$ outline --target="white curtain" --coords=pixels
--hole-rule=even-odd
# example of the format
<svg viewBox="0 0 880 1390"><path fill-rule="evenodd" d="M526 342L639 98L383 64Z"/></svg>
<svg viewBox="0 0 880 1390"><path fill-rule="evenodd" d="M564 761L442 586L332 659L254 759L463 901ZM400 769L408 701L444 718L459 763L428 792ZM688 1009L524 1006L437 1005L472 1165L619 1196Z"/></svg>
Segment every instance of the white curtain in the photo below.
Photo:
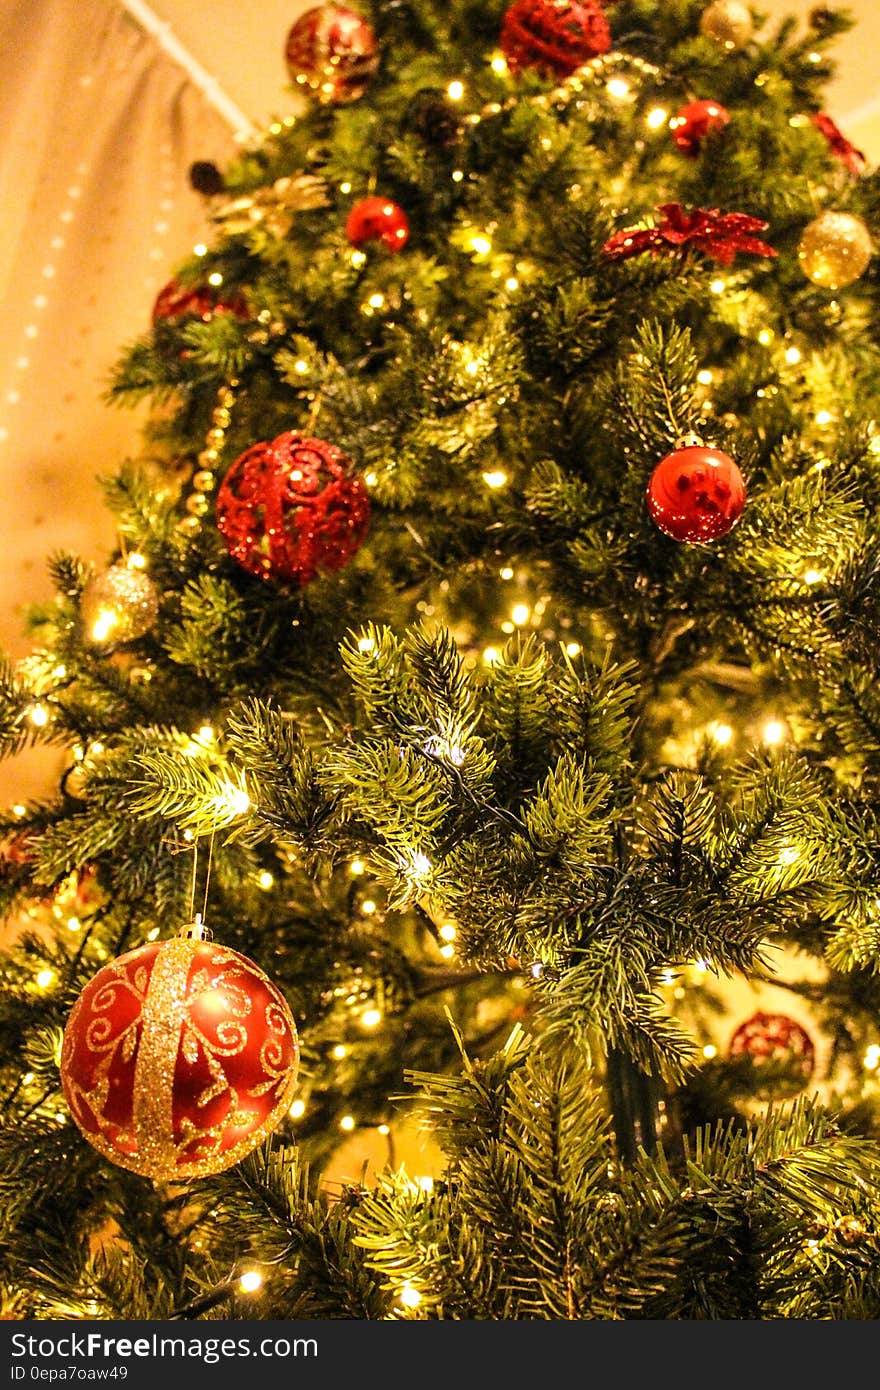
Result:
<svg viewBox="0 0 880 1390"><path fill-rule="evenodd" d="M211 159L221 166L236 152L232 129L180 65L113 0L0 0L0 52L4 55L0 102L0 516L0 647L17 658L30 648L23 629L23 609L52 594L45 563L48 554L64 548L101 563L116 539L95 478L137 451L143 413L105 404L103 393L119 350L148 326L154 297L195 243L210 234L205 201L189 186L188 169L194 159ZM41 751L0 764L0 797L5 804L41 794L59 756Z"/></svg>

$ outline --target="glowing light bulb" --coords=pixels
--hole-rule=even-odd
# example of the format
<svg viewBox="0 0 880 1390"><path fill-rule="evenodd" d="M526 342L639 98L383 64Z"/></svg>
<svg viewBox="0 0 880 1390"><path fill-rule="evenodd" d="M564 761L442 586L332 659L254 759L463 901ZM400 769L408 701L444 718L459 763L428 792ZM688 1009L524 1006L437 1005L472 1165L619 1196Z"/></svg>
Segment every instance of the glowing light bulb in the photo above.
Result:
<svg viewBox="0 0 880 1390"><path fill-rule="evenodd" d="M103 642L108 638L118 621L118 614L113 610L105 607L101 607L92 625L91 634L94 641Z"/></svg>
<svg viewBox="0 0 880 1390"><path fill-rule="evenodd" d="M510 276L505 281L505 288L510 292L515 292L519 287L519 281L516 277Z"/></svg>
<svg viewBox="0 0 880 1390"><path fill-rule="evenodd" d="M381 1021L383 1016L380 1009L372 1008L365 1011L361 1016L361 1022L364 1027L369 1028L375 1028Z"/></svg>
<svg viewBox="0 0 880 1390"><path fill-rule="evenodd" d="M816 425L823 426L830 424L833 419L832 413L825 409L821 409L816 414L815 419Z"/></svg>
<svg viewBox="0 0 880 1390"><path fill-rule="evenodd" d="M702 369L697 374L697 381L703 385L711 385L714 379L712 371L708 369Z"/></svg>
<svg viewBox="0 0 880 1390"><path fill-rule="evenodd" d="M360 250L353 250L349 257L351 265L355 268L360 268L367 262L367 254Z"/></svg>
<svg viewBox="0 0 880 1390"><path fill-rule="evenodd" d="M344 1132L351 1132L355 1127L356 1122L353 1116L349 1115L345 1115L340 1119L339 1126Z"/></svg>
<svg viewBox="0 0 880 1390"><path fill-rule="evenodd" d="M711 280L709 287L712 293L719 295L724 293L726 288L726 283L721 277Z"/></svg>
<svg viewBox="0 0 880 1390"><path fill-rule="evenodd" d="M400 1288L399 1299L401 1304L406 1307L413 1308L418 1307L422 1300L421 1293L413 1285L406 1283Z"/></svg>
<svg viewBox="0 0 880 1390"><path fill-rule="evenodd" d="M615 77L608 81L606 85L606 89L611 97L620 100L625 98L630 92L630 85L623 77Z"/></svg>
<svg viewBox="0 0 880 1390"><path fill-rule="evenodd" d="M580 654L582 649L581 644L575 641L566 643L565 650L570 657L574 657Z"/></svg>
<svg viewBox="0 0 880 1390"><path fill-rule="evenodd" d="M244 1271L239 1280L239 1286L242 1292L249 1293L255 1292L263 1285L263 1276L256 1270Z"/></svg>
<svg viewBox="0 0 880 1390"><path fill-rule="evenodd" d="M219 272L215 271L209 274L207 278L210 285L216 287L220 286L223 282L223 275Z"/></svg>
<svg viewBox="0 0 880 1390"><path fill-rule="evenodd" d="M760 331L758 335L758 342L762 345L767 346L772 342L774 335L772 330L765 328Z"/></svg>
<svg viewBox="0 0 880 1390"><path fill-rule="evenodd" d="M805 571L803 578L804 582L809 585L820 583L826 578L826 572L812 568Z"/></svg>
<svg viewBox="0 0 880 1390"><path fill-rule="evenodd" d="M483 472L482 477L486 486L493 490L503 488L507 482L507 474L499 469L494 471Z"/></svg>
<svg viewBox="0 0 880 1390"><path fill-rule="evenodd" d="M365 867L364 862L358 858L352 861L350 867L350 871L352 875L358 876L363 874Z"/></svg>
<svg viewBox="0 0 880 1390"><path fill-rule="evenodd" d="M507 62L503 55L496 54L492 59L490 64L492 71L499 75L503 76L508 74L509 70Z"/></svg>
<svg viewBox="0 0 880 1390"><path fill-rule="evenodd" d="M48 989L55 979L55 972L49 968L45 968L38 973L36 977L36 984L41 989Z"/></svg>
<svg viewBox="0 0 880 1390"><path fill-rule="evenodd" d="M347 1055L347 1048L342 1044L338 1044L331 1050L331 1055L334 1060L343 1060Z"/></svg>
<svg viewBox="0 0 880 1390"><path fill-rule="evenodd" d="M800 856L799 850L793 846L789 846L782 849L778 858L778 862L784 866L789 866L797 862Z"/></svg>
<svg viewBox="0 0 880 1390"><path fill-rule="evenodd" d="M257 879L258 885L262 890L270 890L274 884L274 876L269 870L262 870L259 874Z"/></svg>
<svg viewBox="0 0 880 1390"><path fill-rule="evenodd" d="M193 248L193 252L195 256L202 257L207 254L208 248L204 243L197 243Z"/></svg>
<svg viewBox="0 0 880 1390"><path fill-rule="evenodd" d="M383 307L385 303L385 297L382 293L378 292L370 296L367 302L372 309L379 309Z"/></svg>
<svg viewBox="0 0 880 1390"><path fill-rule="evenodd" d="M12 806L12 813L17 817L23 817L26 813L27 807L19 802Z"/></svg>
<svg viewBox="0 0 880 1390"><path fill-rule="evenodd" d="M67 919L66 925L69 930L73 932L80 931L82 924L79 918L75 916L72 916Z"/></svg>
<svg viewBox="0 0 880 1390"><path fill-rule="evenodd" d="M708 1044L702 1048L702 1055L708 1060L710 1060L716 1056L718 1049L713 1044Z"/></svg>
<svg viewBox="0 0 880 1390"><path fill-rule="evenodd" d="M375 901L371 899L365 899L361 905L362 912L366 915L373 915L377 909L377 905Z"/></svg>
<svg viewBox="0 0 880 1390"><path fill-rule="evenodd" d="M43 727L48 723L49 715L44 706L37 704L30 709L29 716L31 722L38 727Z"/></svg>
<svg viewBox="0 0 880 1390"><path fill-rule="evenodd" d="M500 660L500 653L497 648L488 645L483 651L482 656L483 662L487 665L494 665Z"/></svg>
<svg viewBox="0 0 880 1390"><path fill-rule="evenodd" d="M770 719L765 722L762 731L762 741L769 746L773 746L780 743L784 739L786 731L785 726L782 722L776 719Z"/></svg>
<svg viewBox="0 0 880 1390"><path fill-rule="evenodd" d="M463 83L458 80L451 81L447 88L447 94L451 101L460 101L464 95L465 88Z"/></svg>
<svg viewBox="0 0 880 1390"><path fill-rule="evenodd" d="M246 790L231 783L226 783L222 790L214 796L213 801L215 808L220 814L231 817L235 817L246 814L252 804Z"/></svg>
<svg viewBox="0 0 880 1390"><path fill-rule="evenodd" d="M291 1118L298 1119L304 1115L306 1107L305 1102L301 1099L295 1099L291 1104L288 1112Z"/></svg>
<svg viewBox="0 0 880 1390"><path fill-rule="evenodd" d="M377 1128L378 1133L383 1136L387 1136L390 1132L390 1127L386 1124L380 1124Z"/></svg>
<svg viewBox="0 0 880 1390"><path fill-rule="evenodd" d="M517 626L521 626L528 622L530 615L530 608L525 604L516 604L511 611L511 619Z"/></svg>
<svg viewBox="0 0 880 1390"><path fill-rule="evenodd" d="M514 576L514 572L513 568L509 566L504 566L499 572L501 578L506 581L511 580Z"/></svg>
<svg viewBox="0 0 880 1390"><path fill-rule="evenodd" d="M307 361L299 359L294 363L293 370L299 374L306 374L309 370Z"/></svg>
<svg viewBox="0 0 880 1390"><path fill-rule="evenodd" d="M733 735L733 729L727 724L715 722L710 725L707 731L712 741L720 746L726 746L731 742Z"/></svg>
<svg viewBox="0 0 880 1390"><path fill-rule="evenodd" d="M648 113L646 119L646 123L651 130L657 130L667 123L668 115L667 110L661 107L654 107Z"/></svg>
<svg viewBox="0 0 880 1390"><path fill-rule="evenodd" d="M160 933L160 927L153 927L147 934L147 940L152 941L157 939Z"/></svg>
<svg viewBox="0 0 880 1390"><path fill-rule="evenodd" d="M346 181L341 183L339 187L339 191L345 196L351 192L352 186L350 182Z"/></svg>
<svg viewBox="0 0 880 1390"><path fill-rule="evenodd" d="M451 924L444 924L439 930L439 935L441 939L447 942L455 941L457 934L457 928Z"/></svg>
<svg viewBox="0 0 880 1390"><path fill-rule="evenodd" d="M486 236L478 233L471 238L469 244L471 249L477 254L481 256L487 256L491 253L492 247L492 241Z"/></svg>
<svg viewBox="0 0 880 1390"><path fill-rule="evenodd" d="M463 171L459 170L454 170L451 176L453 182L460 182L464 179L464 175Z"/></svg>
<svg viewBox="0 0 880 1390"><path fill-rule="evenodd" d="M455 953L455 948L453 944L446 944L439 948L439 952L442 957L446 959L451 959Z"/></svg>
<svg viewBox="0 0 880 1390"><path fill-rule="evenodd" d="M802 354L799 348L793 346L786 349L784 356L786 361L790 365L797 365L802 359Z"/></svg>

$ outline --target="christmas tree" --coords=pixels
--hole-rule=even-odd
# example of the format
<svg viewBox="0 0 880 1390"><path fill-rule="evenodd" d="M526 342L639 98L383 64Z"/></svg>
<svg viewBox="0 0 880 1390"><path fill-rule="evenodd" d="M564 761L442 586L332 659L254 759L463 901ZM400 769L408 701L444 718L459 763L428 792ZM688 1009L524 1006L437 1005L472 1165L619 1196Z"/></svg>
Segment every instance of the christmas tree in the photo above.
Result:
<svg viewBox="0 0 880 1390"><path fill-rule="evenodd" d="M227 167L192 166L215 235L172 271L145 328L121 354L109 396L152 405L142 455L102 482L120 542L102 569L68 553L50 557L57 598L31 614L32 654L2 670L0 729L5 757L41 740L64 751L57 793L3 814L2 909L23 924L0 966L2 1302L10 1319L872 1319L880 1316L880 1027L880 693L880 412L875 249L880 183L825 109L823 94L848 14L829 8L771 24L738 0L363 0L358 12L323 4L296 19L282 47L302 112L281 118ZM339 1146L370 1136L387 1146L388 1163L339 1178ZM415 1126L434 1136L433 1172L415 1174L397 1152Z"/></svg>

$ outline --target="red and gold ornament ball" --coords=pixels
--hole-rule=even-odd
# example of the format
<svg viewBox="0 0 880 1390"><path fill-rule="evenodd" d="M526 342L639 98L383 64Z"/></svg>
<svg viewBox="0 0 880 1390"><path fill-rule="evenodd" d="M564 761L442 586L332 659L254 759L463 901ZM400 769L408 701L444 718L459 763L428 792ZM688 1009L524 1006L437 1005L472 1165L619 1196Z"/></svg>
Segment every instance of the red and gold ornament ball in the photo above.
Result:
<svg viewBox="0 0 880 1390"><path fill-rule="evenodd" d="M729 1045L729 1056L734 1057L749 1056L757 1067L769 1063L784 1064L792 1072L791 1089L797 1090L810 1079L815 1068L815 1046L810 1036L800 1023L784 1015L759 1010L735 1029Z"/></svg>
<svg viewBox="0 0 880 1390"><path fill-rule="evenodd" d="M352 246L359 247L368 242L380 242L393 254L403 249L409 238L409 222L402 208L391 200L377 196L370 196L358 202L351 208L346 221L346 235Z"/></svg>
<svg viewBox="0 0 880 1390"><path fill-rule="evenodd" d="M185 287L173 278L160 291L155 300L152 311L152 321L154 325L164 320L174 320L186 317L197 317L207 321L216 313L231 313L240 318L249 317L247 304L239 294L226 300L205 286Z"/></svg>
<svg viewBox="0 0 880 1390"><path fill-rule="evenodd" d="M512 73L530 69L549 76L565 78L591 59L611 49L611 33L602 5L595 0L516 0L504 14L499 44Z"/></svg>
<svg viewBox="0 0 880 1390"><path fill-rule="evenodd" d="M667 535L680 542L696 544L717 540L728 533L742 514L746 493L745 484L738 466L728 454L700 443L687 443L675 449L658 463L649 480L646 497L649 514L657 527Z"/></svg>
<svg viewBox="0 0 880 1390"><path fill-rule="evenodd" d="M293 1016L281 992L252 961L230 948L185 933L178 937L137 947L104 966L85 987L74 1006L65 1029L61 1057L61 1084L73 1118L84 1137L102 1156L142 1176L161 1181L185 1180L221 1172L240 1161L275 1129L289 1109L298 1071L299 1043Z"/></svg>
<svg viewBox="0 0 880 1390"><path fill-rule="evenodd" d="M269 442L259 442L239 456L226 473L217 495L216 521L231 556L246 570L263 579L304 587L320 573L340 570L349 562L367 536L370 514L369 492L347 456L334 444L289 430Z"/></svg>
<svg viewBox="0 0 880 1390"><path fill-rule="evenodd" d="M674 142L680 150L692 157L697 157L707 137L721 131L730 121L730 114L726 108L714 100L700 99L684 105L669 122L669 128Z"/></svg>
<svg viewBox="0 0 880 1390"><path fill-rule="evenodd" d="M299 17L288 32L285 48L285 60L292 82L310 93L321 105L346 104L361 97L379 66L380 50L373 29L362 16L347 8L328 4L312 7Z"/></svg>

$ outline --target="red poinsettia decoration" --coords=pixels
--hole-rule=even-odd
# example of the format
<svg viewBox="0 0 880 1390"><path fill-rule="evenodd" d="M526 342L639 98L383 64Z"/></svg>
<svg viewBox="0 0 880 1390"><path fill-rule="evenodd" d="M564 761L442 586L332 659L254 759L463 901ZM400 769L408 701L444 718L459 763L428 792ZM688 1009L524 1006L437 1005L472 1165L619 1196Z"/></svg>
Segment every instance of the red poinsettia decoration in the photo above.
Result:
<svg viewBox="0 0 880 1390"><path fill-rule="evenodd" d="M842 133L832 118L826 113L815 113L812 117L813 124L826 139L832 152L847 168L855 176L859 176L863 171L867 163L867 156L852 144Z"/></svg>
<svg viewBox="0 0 880 1390"><path fill-rule="evenodd" d="M614 234L603 246L603 254L610 260L625 260L649 250L653 253L682 249L692 246L723 265L730 265L739 252L775 258L777 251L754 234L767 228L766 222L742 213L723 213L716 209L693 209L687 212L680 204L670 203L656 207L661 219L652 226L629 228Z"/></svg>

